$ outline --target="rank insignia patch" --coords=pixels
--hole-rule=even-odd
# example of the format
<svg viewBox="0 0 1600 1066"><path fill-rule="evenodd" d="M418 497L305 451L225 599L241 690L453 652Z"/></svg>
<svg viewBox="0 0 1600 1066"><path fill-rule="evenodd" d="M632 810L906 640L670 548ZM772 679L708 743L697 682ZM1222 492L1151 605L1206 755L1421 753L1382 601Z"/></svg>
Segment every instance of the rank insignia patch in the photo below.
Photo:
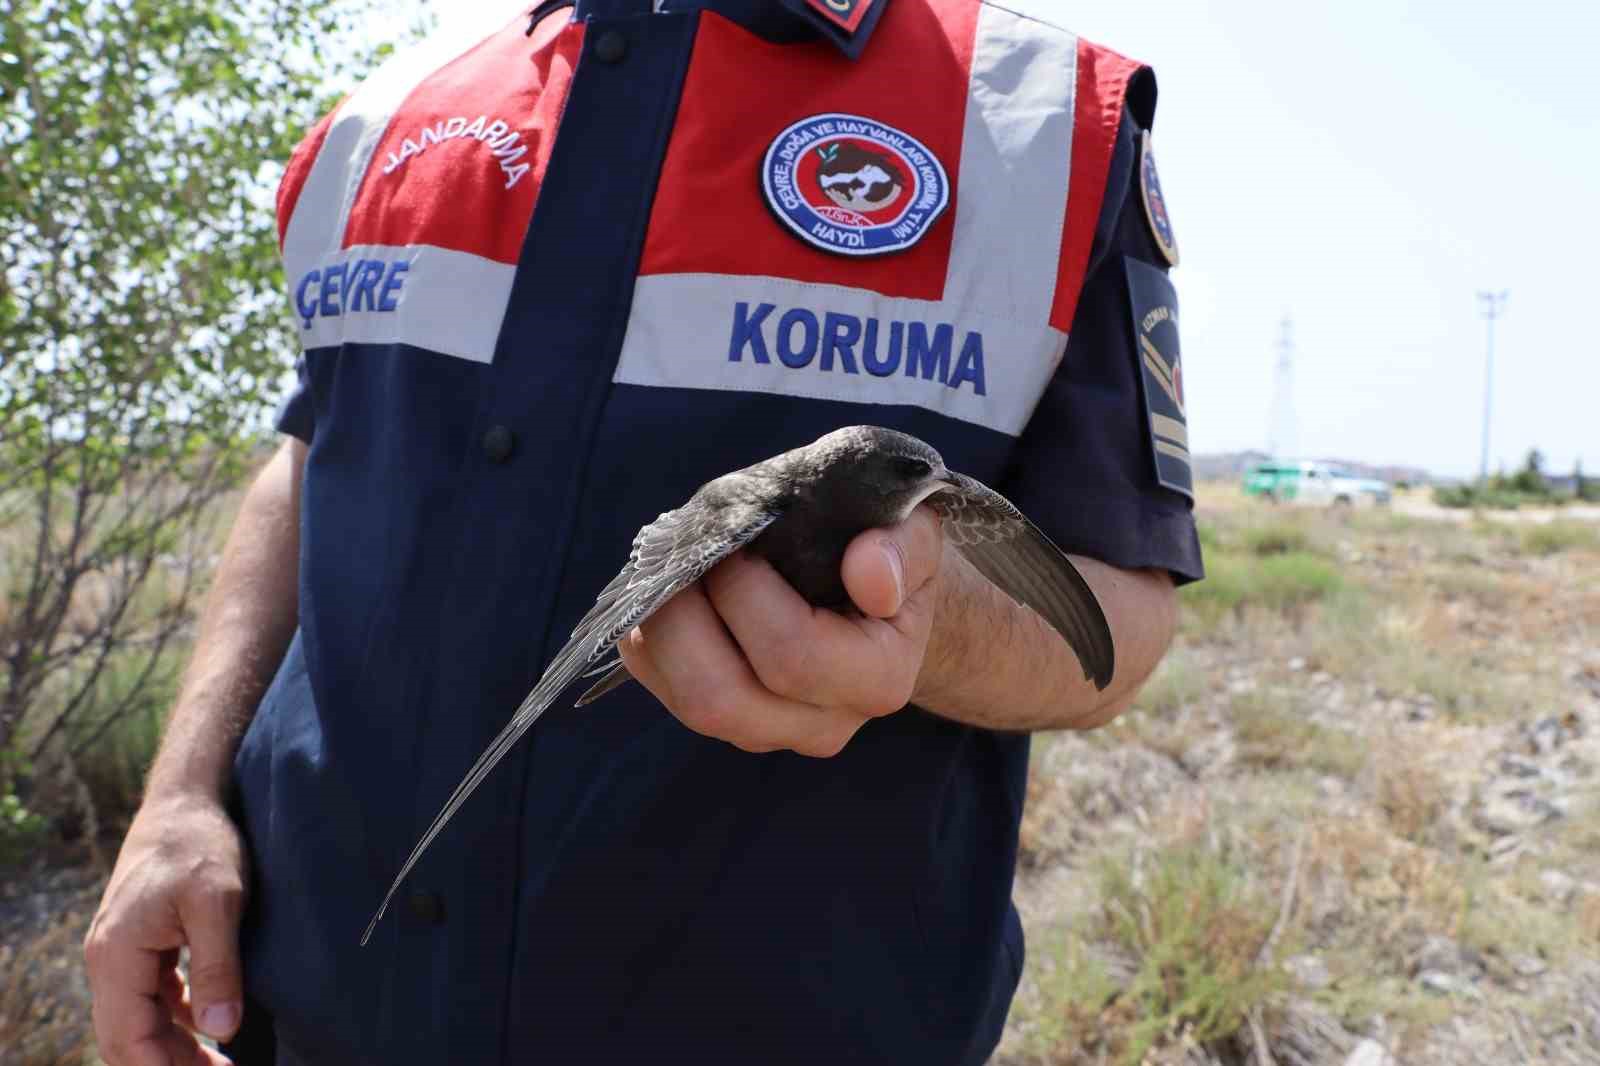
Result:
<svg viewBox="0 0 1600 1066"><path fill-rule="evenodd" d="M763 157L760 178L766 201L779 220L803 240L823 250L847 256L872 256L903 250L918 242L949 204L949 182L942 164L922 143L902 131L867 118L837 113L816 115L798 121L778 134Z"/></svg>
<svg viewBox="0 0 1600 1066"><path fill-rule="evenodd" d="M1162 193L1151 144L1151 132L1145 129L1142 136L1140 158L1140 184L1144 209L1155 242L1171 267L1179 264L1179 253L1173 228Z"/></svg>
<svg viewBox="0 0 1600 1066"><path fill-rule="evenodd" d="M854 33L873 4L875 0L806 0L810 7L848 33Z"/></svg>
<svg viewBox="0 0 1600 1066"><path fill-rule="evenodd" d="M1140 377L1157 481L1167 488L1193 498L1192 472L1186 421L1183 374L1178 329L1178 309L1175 289L1165 272L1130 257L1125 262L1131 300L1135 346L1141 370Z"/></svg>

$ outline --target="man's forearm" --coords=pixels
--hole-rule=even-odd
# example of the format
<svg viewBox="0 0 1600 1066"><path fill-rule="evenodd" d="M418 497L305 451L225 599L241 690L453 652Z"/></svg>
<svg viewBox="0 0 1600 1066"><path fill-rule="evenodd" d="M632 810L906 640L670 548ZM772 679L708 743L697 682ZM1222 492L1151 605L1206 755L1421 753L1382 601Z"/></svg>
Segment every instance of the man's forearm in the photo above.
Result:
<svg viewBox="0 0 1600 1066"><path fill-rule="evenodd" d="M291 639L297 620L299 489L306 448L297 441L289 441L272 458L249 489L236 518L203 611L197 640L159 752L148 778L147 797L186 793L217 797L224 794L235 750Z"/></svg>
<svg viewBox="0 0 1600 1066"><path fill-rule="evenodd" d="M1127 571L1077 556L1073 559L1105 610L1116 652L1116 670L1110 687L1100 692L1084 678L1082 666L1066 643L1039 615L1014 603L947 545L939 574L940 590L934 625L915 702L939 716L1000 731L1095 727L1109 721L1126 708L1167 649L1176 625L1176 596L1169 576L1163 572Z"/></svg>

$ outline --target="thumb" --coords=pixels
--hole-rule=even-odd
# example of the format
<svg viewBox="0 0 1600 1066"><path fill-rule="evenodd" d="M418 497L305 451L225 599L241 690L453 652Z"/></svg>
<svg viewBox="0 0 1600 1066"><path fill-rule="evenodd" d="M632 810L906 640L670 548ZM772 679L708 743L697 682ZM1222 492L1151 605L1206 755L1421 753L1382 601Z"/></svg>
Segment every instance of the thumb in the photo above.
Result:
<svg viewBox="0 0 1600 1066"><path fill-rule="evenodd" d="M905 521L895 526L868 530L856 536L846 549L841 570L841 578L855 606L867 616L887 618L897 613L906 599L928 582L937 572L943 547L941 523L936 514L924 507L917 507Z"/></svg>
<svg viewBox="0 0 1600 1066"><path fill-rule="evenodd" d="M238 933L243 904L243 888L236 882L197 885L188 895L179 911L190 950L189 975L190 995L195 1023L205 1035L218 1039L229 1039L238 1029L243 1014L243 986L238 943Z"/></svg>

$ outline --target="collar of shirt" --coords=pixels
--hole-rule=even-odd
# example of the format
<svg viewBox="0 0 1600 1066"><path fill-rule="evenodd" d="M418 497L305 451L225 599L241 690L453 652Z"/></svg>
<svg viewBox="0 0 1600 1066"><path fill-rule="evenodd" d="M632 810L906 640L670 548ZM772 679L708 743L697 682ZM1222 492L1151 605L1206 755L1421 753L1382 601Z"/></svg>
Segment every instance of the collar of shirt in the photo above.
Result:
<svg viewBox="0 0 1600 1066"><path fill-rule="evenodd" d="M711 11L740 25L755 35L775 43L799 43L823 38L830 41L847 57L854 60L860 56L890 0L575 0L573 17L581 22L591 17L625 14L651 7L663 12Z"/></svg>

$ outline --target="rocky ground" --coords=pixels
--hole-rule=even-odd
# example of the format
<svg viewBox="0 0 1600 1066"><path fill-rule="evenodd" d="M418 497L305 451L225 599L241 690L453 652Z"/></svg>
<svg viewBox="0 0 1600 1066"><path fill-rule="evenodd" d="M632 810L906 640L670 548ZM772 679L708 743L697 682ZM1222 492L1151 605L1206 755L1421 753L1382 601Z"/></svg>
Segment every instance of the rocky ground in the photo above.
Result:
<svg viewBox="0 0 1600 1066"><path fill-rule="evenodd" d="M1131 713L1101 732L1038 739L1017 896L1031 938L1027 973L997 1062L1005 1066L1045 1064L1470 1064L1600 1063L1600 592L1600 527L1564 514L1548 522L1432 521L1398 512L1312 513L1249 507L1229 490L1212 491L1201 505L1213 586L1188 590L1182 639Z"/></svg>
<svg viewBox="0 0 1600 1066"><path fill-rule="evenodd" d="M1210 580L1185 591L1183 635L1133 711L1105 730L1037 738L1017 896L1029 935L1028 968L996 1066L1118 1063L1197 1066L1458 1066L1462 1064L1600 1064L1600 524L1566 514L1545 522L1441 521L1400 508L1370 512L1307 512L1248 506L1231 489L1211 490L1201 501ZM0 1065L93 1062L86 1040L86 995L76 950L98 893L103 860L55 855L0 878Z"/></svg>

